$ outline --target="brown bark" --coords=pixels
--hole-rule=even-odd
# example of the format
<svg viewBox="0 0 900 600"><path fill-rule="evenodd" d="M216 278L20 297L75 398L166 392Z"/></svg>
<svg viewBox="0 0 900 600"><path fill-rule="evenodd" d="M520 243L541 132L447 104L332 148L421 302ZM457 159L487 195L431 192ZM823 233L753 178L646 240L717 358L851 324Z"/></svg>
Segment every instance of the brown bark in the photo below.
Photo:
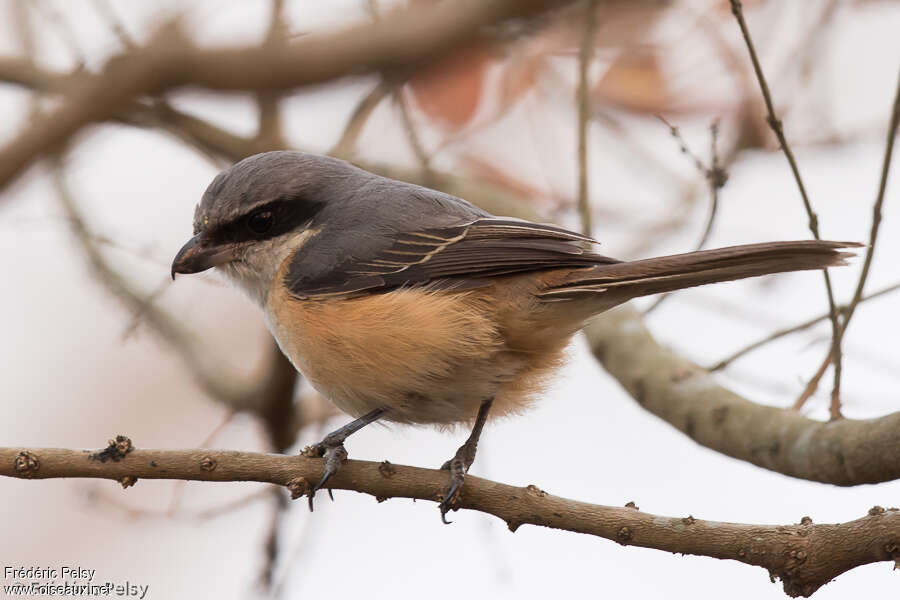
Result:
<svg viewBox="0 0 900 600"><path fill-rule="evenodd" d="M600 316L587 327L586 332L594 355L642 407L675 427L702 445L727 455L789 476L843 486L889 481L900 478L900 412L879 418L866 420L843 419L829 422L814 421L791 410L757 404L743 398L719 385L710 373L658 344L644 325L639 313L629 307L621 307Z"/></svg>
<svg viewBox="0 0 900 600"><path fill-rule="evenodd" d="M522 488L468 476L457 506L487 513L504 520L513 532L524 523L598 536L623 544L737 561L765 568L772 577L782 578L785 592L792 596L808 596L840 574L862 564L900 559L900 510L873 507L865 517L843 524L814 524L806 517L798 525L754 525L706 521L692 517L665 517L643 512L636 508L594 505L554 496L532 485ZM259 481L288 487L294 498L303 495L321 474L322 460L304 457L215 450L134 450L129 439L121 436L100 452L45 448L0 448L0 475L28 479L83 477L112 479L129 488L142 479L175 479L205 481ZM380 501L397 497L437 501L447 485L447 471L351 460L330 481L331 487L370 494Z"/></svg>

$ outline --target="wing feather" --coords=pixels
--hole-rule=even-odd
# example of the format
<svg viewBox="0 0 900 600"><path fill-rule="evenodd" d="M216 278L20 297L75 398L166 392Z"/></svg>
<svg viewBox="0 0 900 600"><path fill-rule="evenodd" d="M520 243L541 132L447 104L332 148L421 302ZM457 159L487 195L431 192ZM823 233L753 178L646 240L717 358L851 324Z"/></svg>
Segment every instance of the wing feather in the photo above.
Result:
<svg viewBox="0 0 900 600"><path fill-rule="evenodd" d="M398 233L381 248L369 256L351 256L324 275L313 279L289 281L292 293L302 298L350 296L365 292L377 292L411 286L434 286L452 289L468 289L489 284L493 277L566 267L582 267L620 262L592 251L593 239L552 225L540 224L515 219L490 217L478 219L463 225Z"/></svg>

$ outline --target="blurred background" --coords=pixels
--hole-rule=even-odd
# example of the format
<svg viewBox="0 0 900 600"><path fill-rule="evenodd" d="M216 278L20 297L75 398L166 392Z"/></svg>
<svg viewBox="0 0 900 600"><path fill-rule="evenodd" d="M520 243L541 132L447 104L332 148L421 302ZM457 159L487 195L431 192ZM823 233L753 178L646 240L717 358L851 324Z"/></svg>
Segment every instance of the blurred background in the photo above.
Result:
<svg viewBox="0 0 900 600"><path fill-rule="evenodd" d="M522 31L500 32L406 79L360 76L279 95L178 91L142 102L128 115L89 129L74 140L58 168L42 162L0 194L0 267L5 283L0 300L0 445L96 448L120 432L140 447L206 447L294 453L348 420L301 382L281 405L259 405L259 397L240 393L281 369L258 309L215 274L169 280L170 259L190 235L193 208L215 173L241 156L281 146L337 155L382 173L446 189L499 213L524 215L580 229L578 149L579 123L585 123L591 230L608 255L630 259L741 243L809 237L806 213L787 163L766 123L762 98L729 3L720 0L598 1L594 35L586 45L584 8L549 15ZM445 528L434 504L335 492L334 504L320 495L315 513L265 484L142 481L124 493L116 482L87 480L0 481L0 564L19 566L74 565L97 569L98 580L149 585L148 598L458 597L462 594L503 597L718 598L784 598L761 570L732 562L620 546L607 540L527 526L512 534L501 520L470 511L455 512ZM523 417L488 424L472 474L515 485L535 484L553 494L618 507L631 500L652 513L748 523L839 522L861 517L871 505L896 505L900 483L841 488L788 478L707 450L640 408L600 366L577 337L568 363L543 402ZM742 4L778 109L817 213L824 239L867 241L900 57L900 4L877 0L746 1ZM399 3L356 0L212 0L187 3L113 0L0 0L0 138L5 145L64 97L66 82L101 68L109 57L142 44L174 17L200 47L254 45L276 34L296 38L379 19ZM762 337L824 313L828 306L820 273L796 273L678 292L645 317L656 338L699 365L710 366ZM875 417L898 410L898 296L887 293L860 306L844 342L843 412L851 418ZM828 320L736 359L714 375L721 384L759 403L788 407L797 401L829 350ZM352 458L437 467L456 449L467 433L369 426L346 444ZM867 293L900 283L897 161ZM815 593L822 600L900 591L900 581L887 562L854 569ZM839 304L851 299L862 260L831 272ZM815 418L828 419L829 374L799 410ZM579 55L590 52L582 117L579 113ZM709 173L728 174L713 205ZM566 442L568 461L552 451Z"/></svg>

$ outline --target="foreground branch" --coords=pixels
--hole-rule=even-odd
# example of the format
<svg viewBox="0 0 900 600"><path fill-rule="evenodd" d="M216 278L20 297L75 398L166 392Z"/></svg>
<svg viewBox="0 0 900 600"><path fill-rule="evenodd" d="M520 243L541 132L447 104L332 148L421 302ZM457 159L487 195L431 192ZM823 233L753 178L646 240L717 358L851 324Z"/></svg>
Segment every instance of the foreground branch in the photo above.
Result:
<svg viewBox="0 0 900 600"><path fill-rule="evenodd" d="M642 407L677 428L700 444L723 454L793 477L844 486L883 482L900 478L900 412L869 420L843 419L826 423L807 418L794 411L753 403L718 385L710 373L658 344L645 327L639 314L633 308L623 307L606 313L595 319L586 329L593 352L610 374L614 376Z"/></svg>
<svg viewBox="0 0 900 600"><path fill-rule="evenodd" d="M512 532L525 523L598 536L620 543L672 552L735 560L767 569L771 576L783 579L785 592L792 596L809 596L830 580L854 567L879 561L900 560L900 510L873 507L865 517L842 524L815 524L806 516L799 525L771 526L704 521L688 516L683 518L661 517L630 507L623 508L588 504L551 495L534 486L515 487L468 475L457 507L488 513L506 521ZM130 440L121 436L100 452L45 448L35 449L0 448L0 475L28 479L76 477L113 479L130 488L139 478L208 481L254 481L287 486L295 498L305 494L321 474L323 459L232 451L194 450L152 450L132 449ZM330 487L370 494L380 501L395 497L437 501L446 486L446 471L351 460L330 481Z"/></svg>

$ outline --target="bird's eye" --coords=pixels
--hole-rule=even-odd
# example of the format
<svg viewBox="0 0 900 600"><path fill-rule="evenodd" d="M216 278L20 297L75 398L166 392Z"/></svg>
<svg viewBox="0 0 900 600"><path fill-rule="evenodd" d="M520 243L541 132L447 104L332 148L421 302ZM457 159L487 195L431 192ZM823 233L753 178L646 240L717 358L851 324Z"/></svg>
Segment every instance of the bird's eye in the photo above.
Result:
<svg viewBox="0 0 900 600"><path fill-rule="evenodd" d="M262 235L269 231L274 223L274 213L270 210L260 210L251 214L247 219L246 223L249 230L256 235Z"/></svg>

